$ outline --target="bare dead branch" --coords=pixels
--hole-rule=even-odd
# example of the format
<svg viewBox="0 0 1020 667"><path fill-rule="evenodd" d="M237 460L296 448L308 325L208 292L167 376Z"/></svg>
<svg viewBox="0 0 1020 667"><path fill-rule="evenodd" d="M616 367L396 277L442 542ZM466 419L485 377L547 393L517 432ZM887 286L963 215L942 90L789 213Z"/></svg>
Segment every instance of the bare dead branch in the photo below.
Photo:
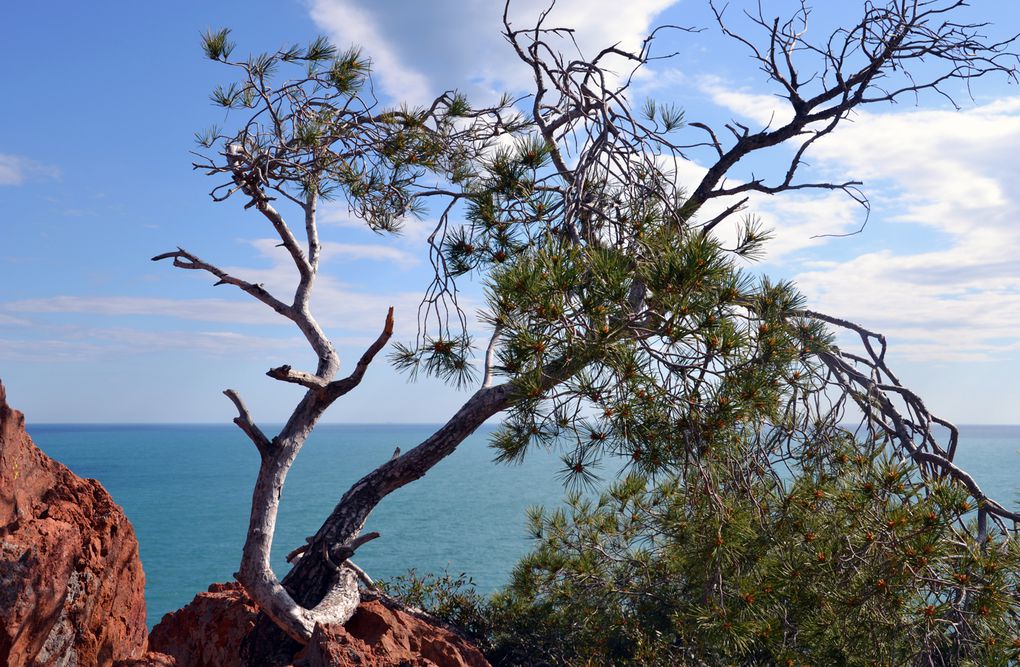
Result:
<svg viewBox="0 0 1020 667"><path fill-rule="evenodd" d="M293 320L295 315L291 307L285 304L265 290L261 284L255 284L231 276L217 267L202 260L182 248L178 248L177 250L155 256L150 261L159 261L172 258L174 267L192 270L203 270L215 276L218 280L216 285L227 284L235 286L268 306L281 315Z"/></svg>
<svg viewBox="0 0 1020 667"><path fill-rule="evenodd" d="M275 379L304 386L309 389L323 389L328 385L321 377L304 372L294 370L288 365L273 368L267 371L266 375Z"/></svg>
<svg viewBox="0 0 1020 667"><path fill-rule="evenodd" d="M228 389L223 392L234 404L239 414L239 416L233 420L246 435L250 438L257 448L262 458L266 458L269 454L272 445L270 441L261 430L254 422L248 410L240 396L234 390Z"/></svg>
<svg viewBox="0 0 1020 667"><path fill-rule="evenodd" d="M344 564L348 568L354 571L360 581L372 592L378 592L379 590L378 586L368 574L364 570L348 559Z"/></svg>
<svg viewBox="0 0 1020 667"><path fill-rule="evenodd" d="M933 477L948 477L963 485L987 515L1020 522L1020 513L1008 510L985 494L972 476L953 462L958 434L957 428L947 421L931 414L920 397L902 385L888 368L885 359L885 337L848 320L805 309L803 315L857 334L865 348L866 355L857 355L839 350L820 352L819 357L837 377L841 387L859 406L867 418L877 408L880 418L871 420L894 439L896 447L918 463L922 471L930 471ZM937 424L947 429L951 444L945 448L940 447L931 434L930 424ZM890 394L903 401L910 417L903 414ZM876 350L871 341L877 341L880 347Z"/></svg>
<svg viewBox="0 0 1020 667"><path fill-rule="evenodd" d="M815 183L795 184L793 178L808 146L834 130L852 111L866 105L897 100L901 96L932 91L956 103L944 85L951 81L970 80L997 73L1016 81L1017 53L1010 50L1017 37L997 42L984 41L979 32L983 24L933 23L933 18L959 8L960 2L868 3L861 21L851 28L838 28L820 46L806 40L810 11L804 3L788 21L764 18L760 4L758 14L746 14L752 26L760 31L764 45L731 27L725 18L725 8L709 2L721 32L747 48L769 80L780 85L793 117L780 127L753 132L743 124L727 125L736 141L726 150L708 125L701 123L689 124L708 133L717 158L688 199L681 217L686 219L708 199L751 191L770 194L795 189L831 189L844 191L867 208L866 200L856 189L860 182L835 184ZM733 188L719 187L723 177L744 157L795 140L800 143L782 181L772 186L755 180ZM926 79L913 78L912 67L920 67L922 59L943 69ZM901 75L906 84L888 91L880 87L879 80ZM815 56L807 66L819 68L807 74L800 73L806 56ZM814 88L813 95L804 91L809 87Z"/></svg>
<svg viewBox="0 0 1020 667"><path fill-rule="evenodd" d="M360 383L368 367L378 353L386 344L392 336L394 323L394 310L391 305L388 310L383 330L378 337L369 347L359 360L351 374L343 379L330 382L326 387L326 392L331 402L350 391Z"/></svg>
<svg viewBox="0 0 1020 667"><path fill-rule="evenodd" d="M313 266L302 250L289 226L280 214L270 203L271 199L265 193L263 188L266 178L258 171L258 167L241 143L228 144L225 153L226 162L240 191L252 198L245 208L254 206L272 225L296 265L303 283L315 272ZM310 246L315 249L317 260L317 236L313 234L309 240ZM311 210L307 211L307 219L314 221L314 206L310 205ZM299 290L299 294L304 292L304 298L297 298L298 303L307 300L307 288Z"/></svg>

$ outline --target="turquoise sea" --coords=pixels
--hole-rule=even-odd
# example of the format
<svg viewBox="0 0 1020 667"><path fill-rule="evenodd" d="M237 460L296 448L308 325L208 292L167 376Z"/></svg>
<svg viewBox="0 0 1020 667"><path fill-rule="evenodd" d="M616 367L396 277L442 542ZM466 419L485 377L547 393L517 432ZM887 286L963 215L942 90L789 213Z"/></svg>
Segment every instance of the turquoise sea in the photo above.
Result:
<svg viewBox="0 0 1020 667"><path fill-rule="evenodd" d="M232 425L29 425L29 433L42 449L81 476L97 478L123 507L136 529L147 580L147 600L150 626L212 583L230 580L238 565L258 457L251 443ZM356 561L376 578L396 577L414 566L419 572L444 570L470 575L481 592L492 591L505 583L513 565L529 548L524 510L531 505L556 505L564 493L556 474L562 465L556 455L537 449L522 465L496 465L486 441L491 428L482 428L425 477L386 498L369 519L367 530L378 530L383 537L361 548ZM278 573L286 572L285 555L316 530L342 494L353 482L390 457L396 445L407 451L437 428L430 425L320 425L297 459L284 492L273 560ZM1020 426L963 426L957 460L995 498L1014 507L1020 499Z"/></svg>

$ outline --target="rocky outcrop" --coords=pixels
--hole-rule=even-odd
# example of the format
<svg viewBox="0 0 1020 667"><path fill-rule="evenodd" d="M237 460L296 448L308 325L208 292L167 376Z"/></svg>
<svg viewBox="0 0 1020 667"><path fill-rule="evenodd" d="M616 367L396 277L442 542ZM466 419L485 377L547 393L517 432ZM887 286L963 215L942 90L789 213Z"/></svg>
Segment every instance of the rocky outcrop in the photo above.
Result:
<svg viewBox="0 0 1020 667"><path fill-rule="evenodd" d="M4 389L0 384L0 665L67 666L106 665L139 655L146 647L144 580L135 534L125 515L97 481L82 479L40 452L24 430L24 416L7 405Z"/></svg>
<svg viewBox="0 0 1020 667"><path fill-rule="evenodd" d="M115 662L113 667L183 667L172 657L164 654L152 652L148 652L137 658L132 658Z"/></svg>
<svg viewBox="0 0 1020 667"><path fill-rule="evenodd" d="M391 609L377 600L362 603L352 619L344 626L317 627L311 642L293 658L293 667L487 667L489 663L478 650L456 634L399 610ZM239 654L241 639L254 625L258 610L237 583L211 585L208 592L198 594L189 605L164 617L151 633L149 643L151 649L173 657L181 667L241 667L243 663ZM162 665L153 658L154 662L139 662L138 665Z"/></svg>
<svg viewBox="0 0 1020 667"><path fill-rule="evenodd" d="M439 667L490 667L481 652L456 634L402 611L391 608L376 600L363 602L349 622L343 626L317 627L309 644L295 658L295 667Z"/></svg>
<svg viewBox="0 0 1020 667"><path fill-rule="evenodd" d="M166 614L150 633L149 644L150 650L170 655L177 659L179 665L191 667L243 667L239 652L243 638L254 625L259 610L237 583L221 584L212 584L206 592L197 594L192 602L179 610Z"/></svg>

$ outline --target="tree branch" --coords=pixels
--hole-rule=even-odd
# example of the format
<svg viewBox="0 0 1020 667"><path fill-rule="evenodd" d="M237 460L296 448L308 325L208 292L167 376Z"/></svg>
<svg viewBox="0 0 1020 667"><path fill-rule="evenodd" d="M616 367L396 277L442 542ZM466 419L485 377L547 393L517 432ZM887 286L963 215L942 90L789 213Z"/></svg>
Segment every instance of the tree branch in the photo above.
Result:
<svg viewBox="0 0 1020 667"><path fill-rule="evenodd" d="M263 188L267 181L266 175L260 171L252 158L245 150L243 146L237 143L231 143L226 148L225 157L234 181L243 193L251 197L251 201L247 204L246 208L253 206L271 223L298 270L303 282L307 280L314 272L313 266L306 257L290 228L282 216L270 203L271 199L264 193Z"/></svg>
<svg viewBox="0 0 1020 667"><path fill-rule="evenodd" d="M273 368L267 371L266 375L272 378L282 381L301 385L309 389L316 390L326 388L327 382L319 376L300 371L293 370L288 364L282 366Z"/></svg>
<svg viewBox="0 0 1020 667"><path fill-rule="evenodd" d="M217 267L202 260L182 248L150 258L152 262L173 258L173 266L180 268L192 270L203 270L215 276L218 280L215 285L227 284L235 286L270 307L275 311L291 320L295 320L295 314L292 308L272 295L260 284L254 284L231 276Z"/></svg>
<svg viewBox="0 0 1020 667"><path fill-rule="evenodd" d="M392 336L394 323L394 310L391 305L388 310L383 330L378 337L369 347L359 360L351 374L345 378L331 382L326 387L326 392L331 402L355 388L361 381L368 367L376 355L386 344Z"/></svg>
<svg viewBox="0 0 1020 667"><path fill-rule="evenodd" d="M938 469L940 475L946 475L961 484L976 501L991 515L1014 521L1020 521L1020 512L1010 511L986 495L971 475L956 465L952 460L956 449L957 429L949 422L931 415L921 398L903 386L885 364L885 337L846 319L804 309L797 315L818 320L857 334L865 347L866 357L845 352L838 349L819 352L819 358L839 379L839 385L857 403L868 419L874 421L925 471L925 463ZM937 446L930 433L929 423L941 424L950 432L950 445L947 450ZM890 393L902 399L910 410L921 419L921 424L902 415L890 397ZM870 413L876 406L882 416L892 422L891 426L880 420L873 420ZM877 352L870 340L877 340L881 346ZM857 369L858 364L869 370L867 374ZM882 376L890 378L891 384L882 383ZM935 451L925 451L925 447L931 447ZM916 444L919 433L922 441Z"/></svg>
<svg viewBox="0 0 1020 667"><path fill-rule="evenodd" d="M223 392L234 404L239 414L233 421L252 441L255 445L264 460L269 455L272 444L268 438L254 422L246 406L238 394L233 389L228 389Z"/></svg>

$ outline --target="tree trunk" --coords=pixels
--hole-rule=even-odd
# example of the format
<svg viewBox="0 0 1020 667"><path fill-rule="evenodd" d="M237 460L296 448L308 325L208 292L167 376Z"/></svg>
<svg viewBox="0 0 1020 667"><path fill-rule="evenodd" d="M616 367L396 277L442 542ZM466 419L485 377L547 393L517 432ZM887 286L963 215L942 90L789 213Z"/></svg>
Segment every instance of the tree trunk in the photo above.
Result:
<svg viewBox="0 0 1020 667"><path fill-rule="evenodd" d="M331 555L357 537L375 506L387 495L422 476L438 462L453 452L457 446L489 418L509 406L511 390L506 384L478 390L445 425L420 444L401 456L387 462L355 483L345 494L308 545L307 549L282 582L294 601L306 608L314 608L335 586L337 571L324 556L327 549ZM265 614L260 614L258 621L245 639L242 655L250 666L272 667L288 664L301 645L289 637Z"/></svg>

